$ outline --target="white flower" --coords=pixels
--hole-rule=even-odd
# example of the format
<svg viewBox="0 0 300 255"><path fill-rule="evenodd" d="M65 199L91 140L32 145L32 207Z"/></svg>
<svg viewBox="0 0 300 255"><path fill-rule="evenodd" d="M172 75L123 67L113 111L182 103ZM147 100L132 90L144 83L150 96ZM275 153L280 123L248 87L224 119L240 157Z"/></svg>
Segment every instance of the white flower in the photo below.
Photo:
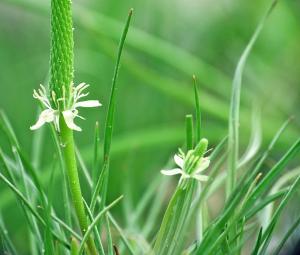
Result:
<svg viewBox="0 0 300 255"><path fill-rule="evenodd" d="M52 91L52 98L55 105L58 109L59 101L63 101L64 108L61 112L64 119L66 123L69 128L77 131L81 131L81 128L74 123L74 119L77 117L85 119L79 115L77 108L82 107L96 107L101 106L100 101L96 100L79 101L80 98L85 97L90 93L83 93L83 91L90 86L84 83L80 83L78 86L74 87L72 86L71 94L70 98L68 102L63 98L56 99L54 91ZM56 130L60 131L59 125L59 121L60 111L57 109L53 109L47 96L46 91L43 85L40 85L40 89L38 91L34 90L33 97L39 100L43 105L46 109L42 111L36 124L30 127L31 130L35 130L41 127L43 124L53 122Z"/></svg>
<svg viewBox="0 0 300 255"><path fill-rule="evenodd" d="M52 108L49 100L47 96L45 87L41 84L40 87L37 91L35 90L34 89L33 96L35 99L39 100L46 109L42 111L37 122L32 126L30 128L31 130L35 130L39 128L46 123L48 123L53 122L56 129L59 131L59 111L55 109Z"/></svg>
<svg viewBox="0 0 300 255"><path fill-rule="evenodd" d="M202 172L206 169L207 169L210 163L210 161L208 157L196 157L193 155L193 151L192 150L188 152L186 156L182 153L180 155L176 154L175 153L174 160L175 162L178 167L173 169L167 170L161 170L161 174L169 176L176 175L180 174L182 179L194 178L195 179L199 181L207 181L209 177L206 175L199 174Z"/></svg>

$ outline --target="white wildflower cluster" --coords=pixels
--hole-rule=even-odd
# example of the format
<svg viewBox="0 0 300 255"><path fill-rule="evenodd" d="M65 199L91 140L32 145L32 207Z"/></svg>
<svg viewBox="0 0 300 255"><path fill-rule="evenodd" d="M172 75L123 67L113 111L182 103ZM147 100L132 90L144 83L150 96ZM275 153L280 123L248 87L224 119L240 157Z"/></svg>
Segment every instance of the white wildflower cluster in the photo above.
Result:
<svg viewBox="0 0 300 255"><path fill-rule="evenodd" d="M38 90L34 90L33 95L34 98L40 101L45 109L41 113L37 121L34 125L30 127L31 130L35 130L39 128L45 124L53 122L56 130L59 132L60 130L59 119L61 115L64 119L66 123L69 128L77 131L81 131L81 128L74 123L74 119L77 117L84 119L83 117L78 114L78 107L97 107L102 106L98 100L94 100L78 101L82 98L85 97L90 93L83 93L88 88L89 84L81 83L75 87L72 84L70 97L68 101L66 100L65 96L57 99L54 91L51 92L51 96L55 107L53 108L47 95L47 91L43 85L40 85L40 88ZM63 109L59 110L60 102L63 102Z"/></svg>
<svg viewBox="0 0 300 255"><path fill-rule="evenodd" d="M202 172L208 168L210 163L210 161L209 157L204 157L205 152L201 155L196 155L195 150L189 150L185 155L183 151L179 150L179 153L174 155L174 160L177 167L173 169L167 170L161 170L161 174L169 176L181 174L181 180L191 178L195 179L199 181L207 181L209 177L207 175L203 175Z"/></svg>

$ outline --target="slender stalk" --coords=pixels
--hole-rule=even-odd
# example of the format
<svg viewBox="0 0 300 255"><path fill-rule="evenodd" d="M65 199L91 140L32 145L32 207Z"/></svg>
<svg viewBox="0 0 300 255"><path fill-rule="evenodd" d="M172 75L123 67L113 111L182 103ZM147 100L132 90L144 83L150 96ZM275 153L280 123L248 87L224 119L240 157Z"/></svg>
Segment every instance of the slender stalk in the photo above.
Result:
<svg viewBox="0 0 300 255"><path fill-rule="evenodd" d="M61 119L60 123L61 131L61 144L64 158L66 166L67 174L69 182L70 191L73 203L78 220L80 228L83 234L87 233L86 232L88 227L88 223L86 214L82 198L82 194L80 184L78 173L77 165L75 155L75 149L74 144L73 131L67 127L63 118L59 118ZM98 254L92 237L90 237L87 241L88 248L91 254Z"/></svg>

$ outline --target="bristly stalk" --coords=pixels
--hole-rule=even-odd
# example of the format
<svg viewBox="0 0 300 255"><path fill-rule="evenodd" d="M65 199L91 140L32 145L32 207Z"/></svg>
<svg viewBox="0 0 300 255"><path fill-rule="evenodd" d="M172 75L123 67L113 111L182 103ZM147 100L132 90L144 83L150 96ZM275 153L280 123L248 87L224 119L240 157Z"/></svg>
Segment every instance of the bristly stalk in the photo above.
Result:
<svg viewBox="0 0 300 255"><path fill-rule="evenodd" d="M73 33L72 19L71 0L51 0L51 42L50 65L50 93L55 93L56 99L64 97L66 101L70 98L73 79L73 50L74 46ZM60 117L60 129L61 145L68 178L71 196L80 228L83 234L87 231L88 225L86 213L84 207L77 166L75 155L75 148L74 144L73 131L68 128L63 117ZM98 254L95 247L93 239L90 237L86 244L91 255ZM52 94L50 97L53 99Z"/></svg>

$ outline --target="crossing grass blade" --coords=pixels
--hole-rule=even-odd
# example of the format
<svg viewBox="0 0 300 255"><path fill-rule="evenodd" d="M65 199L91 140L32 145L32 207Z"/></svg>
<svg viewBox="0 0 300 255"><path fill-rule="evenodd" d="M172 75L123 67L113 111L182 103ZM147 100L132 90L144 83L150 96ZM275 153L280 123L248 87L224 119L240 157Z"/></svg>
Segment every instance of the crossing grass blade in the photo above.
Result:
<svg viewBox="0 0 300 255"><path fill-rule="evenodd" d="M31 205L30 203L20 191L3 175L0 172L0 178L14 193L24 204L24 205L33 216L45 227L45 223L46 224L44 220L39 214ZM70 248L69 243L62 239L57 234L52 231L51 230L53 237L54 235L55 239L65 246L65 247Z"/></svg>
<svg viewBox="0 0 300 255"><path fill-rule="evenodd" d="M136 254L135 253L124 232L121 227L120 227L116 221L112 216L112 215L108 213L108 218L111 222L114 227L118 232L123 242L128 250L128 252L132 255Z"/></svg>
<svg viewBox="0 0 300 255"><path fill-rule="evenodd" d="M124 197L122 196L120 196L120 197L116 199L111 203L99 212L96 217L95 216L93 223L92 221L88 228L83 237L78 250L79 250L78 255L81 255L84 249L84 246L87 240L91 234L95 227L98 223L101 218L114 206Z"/></svg>
<svg viewBox="0 0 300 255"><path fill-rule="evenodd" d="M278 206L267 228L264 232L262 238L263 242L264 240L264 244L261 248L260 254L265 254L272 236L272 234L280 216L282 212L289 200L295 193L299 187L300 183L300 176L298 176L298 177L293 183L284 197Z"/></svg>
<svg viewBox="0 0 300 255"><path fill-rule="evenodd" d="M97 225L94 229L94 233L96 238L95 239L96 245L100 253L100 255L104 255L105 254L103 246L101 239L100 234L97 228ZM94 218L90 209L88 206L87 202L83 199L86 211L87 211L88 215L90 221L93 222L94 220Z"/></svg>

